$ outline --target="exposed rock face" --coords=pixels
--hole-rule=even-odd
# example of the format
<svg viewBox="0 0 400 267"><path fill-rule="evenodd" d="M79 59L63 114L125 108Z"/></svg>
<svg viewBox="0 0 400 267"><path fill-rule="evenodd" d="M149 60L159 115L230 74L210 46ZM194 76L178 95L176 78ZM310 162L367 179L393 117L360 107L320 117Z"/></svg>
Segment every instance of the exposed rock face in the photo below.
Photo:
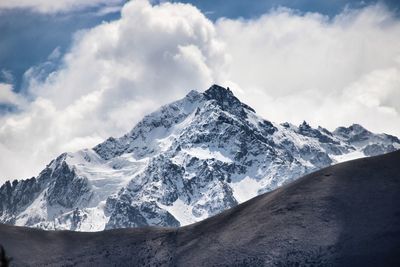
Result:
<svg viewBox="0 0 400 267"><path fill-rule="evenodd" d="M176 226L189 224L210 217L264 192L272 190L302 175L338 162L354 158L386 153L400 148L400 140L393 136L371 133L359 125L338 128L332 132L320 127L314 129L305 122L298 127L287 123L279 125L259 117L252 108L240 102L231 91L217 85L202 93L191 91L185 98L162 107L157 111L147 116L128 133L120 138L110 138L91 149L82 150L75 153L64 153L50 163L37 178L5 183L0 189L0 222L50 229L68 229L84 231L93 231L106 229L152 225L161 226Z"/></svg>

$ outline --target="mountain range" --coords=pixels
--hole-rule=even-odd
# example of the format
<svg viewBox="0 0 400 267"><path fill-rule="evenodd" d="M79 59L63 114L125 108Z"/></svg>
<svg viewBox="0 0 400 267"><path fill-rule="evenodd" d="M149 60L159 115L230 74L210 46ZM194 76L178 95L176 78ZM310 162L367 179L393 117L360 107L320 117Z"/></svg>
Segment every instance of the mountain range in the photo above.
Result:
<svg viewBox="0 0 400 267"><path fill-rule="evenodd" d="M107 229L150 226L167 227L185 226L209 218L252 198L280 187L304 175L336 163L357 158L387 153L400 148L400 141L397 137L386 134L375 134L356 124L346 127L339 127L332 132L322 127L314 128L305 122L298 126L287 123L277 124L262 118L253 109L236 98L229 88L214 85L204 92L192 91L182 99L164 106L143 118L130 132L119 138L112 137L90 149L85 149L72 153L63 153L49 163L37 177L21 180L8 181L0 187L0 223L56 230L97 231Z"/></svg>
<svg viewBox="0 0 400 267"><path fill-rule="evenodd" d="M277 189L259 196L210 218L194 224L178 228L162 228L154 227L115 229L92 233L69 231L50 231L0 224L0 243L4 246L7 256L12 258L12 266L250 266L358 266L362 267L389 266L400 266L400 154L400 150L383 155L354 160L328 167L296 180Z"/></svg>

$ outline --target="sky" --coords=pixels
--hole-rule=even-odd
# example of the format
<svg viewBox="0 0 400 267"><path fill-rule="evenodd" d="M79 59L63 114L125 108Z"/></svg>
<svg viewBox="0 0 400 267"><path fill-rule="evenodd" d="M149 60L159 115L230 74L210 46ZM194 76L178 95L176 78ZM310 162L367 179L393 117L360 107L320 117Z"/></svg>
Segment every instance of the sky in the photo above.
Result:
<svg viewBox="0 0 400 267"><path fill-rule="evenodd" d="M322 1L318 0L210 1L106 0L1 0L0 8L0 181L36 176L53 158L63 152L92 147L110 136L118 137L130 130L144 115L171 101L181 98L192 89L203 91L214 83L230 87L236 95L265 118L278 123L287 121L296 124L305 120L313 126L320 125L332 130L339 126L358 123L375 132L383 132L400 136L400 22L398 1Z"/></svg>

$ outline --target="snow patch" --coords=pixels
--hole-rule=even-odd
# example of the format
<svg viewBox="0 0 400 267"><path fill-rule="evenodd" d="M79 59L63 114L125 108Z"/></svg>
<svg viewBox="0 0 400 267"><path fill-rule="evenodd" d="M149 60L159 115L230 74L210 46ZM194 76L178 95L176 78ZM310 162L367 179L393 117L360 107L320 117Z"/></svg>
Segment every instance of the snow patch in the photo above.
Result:
<svg viewBox="0 0 400 267"><path fill-rule="evenodd" d="M99 207L90 208L84 209L84 213L87 217L83 220L82 221L80 226L79 231L87 231L85 232L91 231L89 232L96 231L101 231L105 229L106 224L108 221L108 217L105 216L103 206L104 208L105 202L104 200Z"/></svg>
<svg viewBox="0 0 400 267"><path fill-rule="evenodd" d="M214 159L223 162L228 163L232 163L233 161L229 158L225 156L219 151L214 150L210 150L210 148L194 147L190 148L181 150L192 156L202 160L210 159Z"/></svg>
<svg viewBox="0 0 400 267"><path fill-rule="evenodd" d="M241 203L250 199L258 195L258 191L261 187L260 183L256 180L247 176L245 178L238 182L230 184L232 189L233 189L233 194L236 200L240 203Z"/></svg>
<svg viewBox="0 0 400 267"><path fill-rule="evenodd" d="M160 203L157 204L161 207L161 208L166 210L171 214L180 222L181 226L183 226L188 225L196 222L199 220L196 220L192 213L192 207L184 203L181 199L177 199L171 206L164 205Z"/></svg>
<svg viewBox="0 0 400 267"><path fill-rule="evenodd" d="M335 162L340 163L338 162L343 162L352 160L360 158L366 157L364 153L361 151L354 151L349 153L340 155L331 155L331 158L333 158Z"/></svg>

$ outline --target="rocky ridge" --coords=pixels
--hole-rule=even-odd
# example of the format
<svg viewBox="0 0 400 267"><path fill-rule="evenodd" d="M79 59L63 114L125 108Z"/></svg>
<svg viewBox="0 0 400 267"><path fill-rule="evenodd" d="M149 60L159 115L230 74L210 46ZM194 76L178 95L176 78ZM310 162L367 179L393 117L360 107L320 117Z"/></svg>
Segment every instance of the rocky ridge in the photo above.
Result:
<svg viewBox="0 0 400 267"><path fill-rule="evenodd" d="M105 229L148 226L175 227L190 224L217 214L262 193L270 191L308 173L339 162L355 158L383 154L400 148L399 138L385 134L375 134L356 124L349 127L340 127L331 132L321 127L313 128L305 122L298 126L287 123L277 124L264 119L257 115L253 109L236 98L230 90L215 84L203 93L192 91L182 99L162 107L157 111L146 116L128 133L119 138L110 138L91 149L86 149L73 153L64 153L49 163L43 171L35 178L4 183L0 189L0 222L46 229L65 229L81 231L96 231Z"/></svg>

